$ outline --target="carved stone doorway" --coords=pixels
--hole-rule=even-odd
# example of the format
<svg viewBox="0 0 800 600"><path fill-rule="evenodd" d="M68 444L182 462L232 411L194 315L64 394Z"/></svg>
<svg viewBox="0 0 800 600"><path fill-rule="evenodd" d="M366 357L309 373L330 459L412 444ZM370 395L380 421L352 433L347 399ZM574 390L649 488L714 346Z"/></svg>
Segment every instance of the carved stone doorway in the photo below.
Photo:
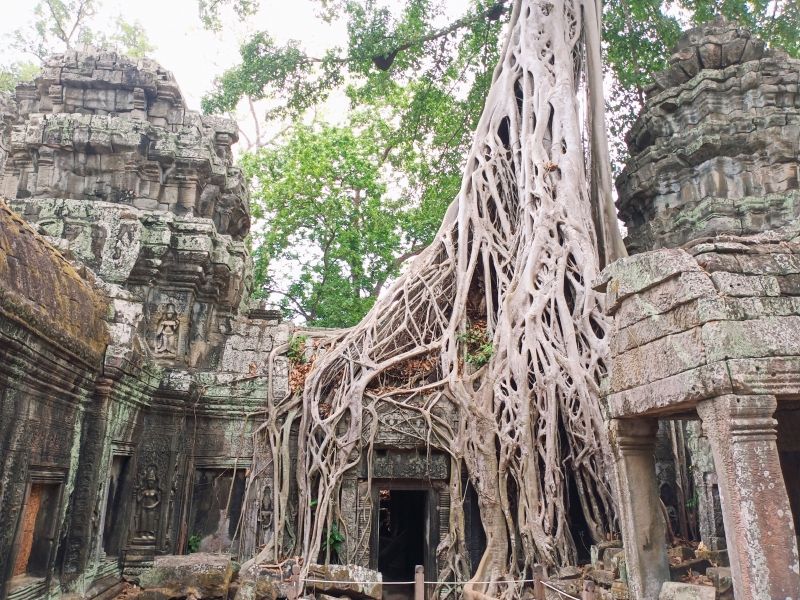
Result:
<svg viewBox="0 0 800 600"><path fill-rule="evenodd" d="M35 481L30 485L17 535L16 550L12 577L45 578L48 573L56 539L56 527L61 484Z"/></svg>
<svg viewBox="0 0 800 600"><path fill-rule="evenodd" d="M435 489L425 483L401 482L394 481L376 482L373 488L373 504L375 508L372 550L372 564L382 573L384 582L413 582L415 565L424 565L427 580L436 576L436 547L439 541L438 512L438 495ZM413 585L384 585L384 600L404 600L413 598Z"/></svg>
<svg viewBox="0 0 800 600"><path fill-rule="evenodd" d="M102 540L104 553L110 557L118 557L125 543L127 534L127 521L123 516L123 509L128 496L131 492L129 478L129 469L130 457L126 455L113 455L109 476L103 525L103 535Z"/></svg>

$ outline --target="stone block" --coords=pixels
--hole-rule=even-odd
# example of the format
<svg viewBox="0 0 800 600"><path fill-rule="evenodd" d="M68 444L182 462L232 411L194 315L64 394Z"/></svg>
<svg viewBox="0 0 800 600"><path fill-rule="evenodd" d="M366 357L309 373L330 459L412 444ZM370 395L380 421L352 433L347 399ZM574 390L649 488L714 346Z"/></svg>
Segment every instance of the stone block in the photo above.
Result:
<svg viewBox="0 0 800 600"><path fill-rule="evenodd" d="M142 573L139 578L139 586L146 592L161 594L166 598L173 599L184 598L190 595L199 599L220 599L227 598L229 585L234 571L230 557L216 554L195 553L187 555L169 555L156 557L152 568Z"/></svg>
<svg viewBox="0 0 800 600"><path fill-rule="evenodd" d="M717 600L734 600L731 569L727 567L713 567L706 570L706 575L712 582L717 591Z"/></svg>
<svg viewBox="0 0 800 600"><path fill-rule="evenodd" d="M704 574L708 568L712 566L708 560L699 558L690 558L670 567L671 578L674 580L679 580L691 574Z"/></svg>
<svg viewBox="0 0 800 600"><path fill-rule="evenodd" d="M595 289L606 292L609 310L612 313L617 304L629 296L643 291L682 272L701 270L689 254L683 250L677 249L669 249L635 255L620 259L607 266L601 273L598 279L594 284Z"/></svg>
<svg viewBox="0 0 800 600"><path fill-rule="evenodd" d="M733 389L731 379L725 363L719 362L686 371L672 376L627 390L609 394L606 398L608 413L611 418L649 414L665 414L686 410L698 401L722 394L730 393ZM611 370L618 368L615 363Z"/></svg>
<svg viewBox="0 0 800 600"><path fill-rule="evenodd" d="M677 277L669 279L658 284L627 299L621 303L615 317L615 322L618 328L622 329L643 319L656 315L662 315L692 301L700 298L717 296L714 286L707 274L700 272L692 271L680 273Z"/></svg>
<svg viewBox="0 0 800 600"><path fill-rule="evenodd" d="M778 281L774 276L758 275L745 275L736 273L720 272L716 272L711 275L712 282L719 292L724 295L741 297L756 296L778 296L781 292Z"/></svg>
<svg viewBox="0 0 800 600"><path fill-rule="evenodd" d="M727 359L752 358L775 356L800 356L800 316L784 316L758 318L745 321L730 321L706 323L702 328L702 336L708 362Z"/></svg>
<svg viewBox="0 0 800 600"><path fill-rule="evenodd" d="M667 552L671 559L676 559L681 562L695 558L695 552L692 548L685 546L681 546L670 547Z"/></svg>
<svg viewBox="0 0 800 600"><path fill-rule="evenodd" d="M313 564L309 565L308 576L306 583L306 589L338 596L345 596L356 599L371 600L382 600L382 573L357 565L319 565Z"/></svg>
<svg viewBox="0 0 800 600"><path fill-rule="evenodd" d="M659 595L659 600L715 600L716 596L716 588L709 586L703 586L684 583L672 582L665 582Z"/></svg>
<svg viewBox="0 0 800 600"><path fill-rule="evenodd" d="M702 328L697 327L690 330L661 338L640 346L614 357L611 378L611 391L616 392L636 387L702 366L707 362Z"/></svg>

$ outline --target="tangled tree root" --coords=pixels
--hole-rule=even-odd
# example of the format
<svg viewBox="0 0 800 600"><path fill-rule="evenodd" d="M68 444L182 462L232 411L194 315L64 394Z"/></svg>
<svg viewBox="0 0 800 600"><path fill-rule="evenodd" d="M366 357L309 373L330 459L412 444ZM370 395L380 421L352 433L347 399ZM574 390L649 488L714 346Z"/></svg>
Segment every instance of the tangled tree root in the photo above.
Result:
<svg viewBox="0 0 800 600"><path fill-rule="evenodd" d="M599 6L588 0L517 0L508 37L466 164L461 193L450 207L433 244L417 258L358 326L319 341L302 392L272 408L264 427L268 456L275 457L275 537L266 554L293 554L325 559L325 535L334 526L344 528L339 505L342 477L372 452L379 407L386 404L417 412L427 425L422 444L448 452L451 458L450 525L439 547L440 579L473 579L464 590L465 597L513 597L519 587L511 581L526 576L534 563L565 564L577 559L569 515L569 481L575 489L592 538L602 540L615 527L606 439L597 400L600 381L606 370L608 350L601 298L590 287L603 261L623 252L611 203L602 103L599 51ZM462 472L464 468L476 492L487 543L478 571L471 575L465 543ZM293 424L298 427L298 463L295 480L288 471L288 442ZM291 485L297 485L298 516L293 528L287 527ZM456 410L456 423L442 416L442 405Z"/></svg>

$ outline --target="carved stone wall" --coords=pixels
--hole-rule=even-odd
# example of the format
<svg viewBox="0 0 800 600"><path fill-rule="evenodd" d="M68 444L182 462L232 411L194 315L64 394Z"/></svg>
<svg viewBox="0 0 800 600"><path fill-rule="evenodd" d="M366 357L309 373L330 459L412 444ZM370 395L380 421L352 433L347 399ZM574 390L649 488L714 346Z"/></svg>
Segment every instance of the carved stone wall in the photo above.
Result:
<svg viewBox="0 0 800 600"><path fill-rule="evenodd" d="M269 363L271 349L288 341L291 328L274 313L247 303L252 267L243 241L249 227L246 183L232 161L231 146L237 140L235 123L188 111L173 76L151 60L136 61L112 53L73 52L51 58L35 82L18 86L13 96L0 95L0 193L17 216L0 204L0 503L0 595L18 599L73 591L87 597L112 593L123 571L132 578L152 563L155 554L184 553L199 509L191 494L198 475L211 469L249 469L252 457L252 417L270 398L282 398L288 391L288 365L283 357ZM19 524L33 513L25 512L28 497L36 497L45 485L57 485L59 505L47 518L53 542L48 569L29 579L11 579L14 558L20 556ZM259 504L244 498L246 519L258 519ZM259 542L251 537L232 549L244 556Z"/></svg>
<svg viewBox="0 0 800 600"><path fill-rule="evenodd" d="M769 51L746 31L720 19L688 32L678 45L668 70L658 75L628 140L631 157L617 183L620 214L630 232L625 244L633 255L606 266L597 288L606 290L606 308L613 322L611 334L612 363L604 400L615 452L621 522L632 595L654 596L670 572L665 546L651 542L664 536L657 487L671 477L659 467L659 446L653 440L657 424L671 418L688 420L685 436L698 510L699 536L714 551L726 545L736 597L790 597L800 593L795 527L800 495L794 481L798 455L787 433L795 419L800 388L800 231L797 218L800 213L800 104L800 62L779 51ZM674 460L676 479L684 461Z"/></svg>

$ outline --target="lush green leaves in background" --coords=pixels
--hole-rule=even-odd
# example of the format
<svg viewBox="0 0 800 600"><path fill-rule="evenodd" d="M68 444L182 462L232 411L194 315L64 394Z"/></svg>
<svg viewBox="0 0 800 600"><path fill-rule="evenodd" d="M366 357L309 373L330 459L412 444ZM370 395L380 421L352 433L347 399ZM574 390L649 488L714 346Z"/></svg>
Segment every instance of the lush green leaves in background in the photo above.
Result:
<svg viewBox="0 0 800 600"><path fill-rule="evenodd" d="M389 198L381 172L380 136L372 123L340 127L316 123L311 126L297 125L290 129L281 143L244 156L241 164L254 183L252 210L256 221L254 260L256 268L257 294L276 297L281 307L289 314L320 326L345 326L355 324L370 307L387 279L397 274L399 265L397 258L414 243L403 232L402 224L406 217L402 203Z"/></svg>
<svg viewBox="0 0 800 600"><path fill-rule="evenodd" d="M397 14L371 0L364 2L320 3L321 18L345 17L349 36L347 48L334 48L321 57L309 57L295 41L278 47L267 33L255 34L242 48L242 64L222 75L214 92L203 101L207 111L229 111L243 98L270 100L269 118L298 119L306 110L323 102L333 90L345 89L354 114L344 128L316 125L312 130L296 125L287 138L243 158L245 169L258 178L253 210L256 221L254 241L256 264L255 291L278 299L284 309L315 325L341 326L356 323L370 307L386 279L394 277L404 259L427 246L438 228L445 209L459 192L461 165L479 116L497 57L500 33L507 7L505 2L476 2L471 13L454 23L441 23L440 1L409 0ZM351 164L359 166L370 185L361 187L367 199L360 222L354 216ZM299 256L293 249L310 243L315 252ZM333 232L336 240L326 255L321 250ZM295 264L295 269L276 271L275 264ZM314 160L314 156L336 156L336 160Z"/></svg>
<svg viewBox="0 0 800 600"><path fill-rule="evenodd" d="M614 171L619 170L626 153L624 138L644 102L644 90L651 81L651 74L667 67L671 49L677 41L682 30L711 20L719 14L745 27L773 47L782 48L794 56L800 56L800 4L797 0L755 1L733 0L680 0L669 2L659 2L655 0L615 0L605 3L603 21L604 52L605 64L611 87L607 100Z"/></svg>

